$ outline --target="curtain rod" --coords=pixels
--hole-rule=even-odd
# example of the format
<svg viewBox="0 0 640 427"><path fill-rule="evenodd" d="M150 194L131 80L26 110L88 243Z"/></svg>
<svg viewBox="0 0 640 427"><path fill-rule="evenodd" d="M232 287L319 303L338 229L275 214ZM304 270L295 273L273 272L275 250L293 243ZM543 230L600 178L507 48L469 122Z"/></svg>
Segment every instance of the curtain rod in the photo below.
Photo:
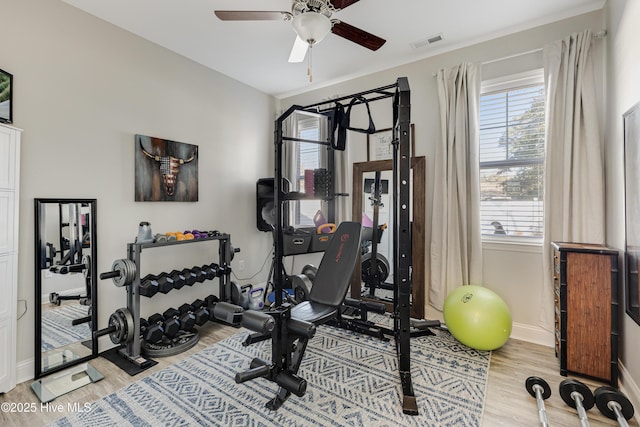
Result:
<svg viewBox="0 0 640 427"><path fill-rule="evenodd" d="M510 59L543 51L543 47L534 49L518 53L497 58L481 62L480 64L483 65L499 62ZM607 35L607 30L605 29L591 35L595 39L604 39ZM432 76L435 77L437 76L437 73L433 73Z"/></svg>
<svg viewBox="0 0 640 427"><path fill-rule="evenodd" d="M485 65L510 59L535 53L543 51L543 48L537 48L531 50L514 54L506 56L481 62L482 65Z"/></svg>

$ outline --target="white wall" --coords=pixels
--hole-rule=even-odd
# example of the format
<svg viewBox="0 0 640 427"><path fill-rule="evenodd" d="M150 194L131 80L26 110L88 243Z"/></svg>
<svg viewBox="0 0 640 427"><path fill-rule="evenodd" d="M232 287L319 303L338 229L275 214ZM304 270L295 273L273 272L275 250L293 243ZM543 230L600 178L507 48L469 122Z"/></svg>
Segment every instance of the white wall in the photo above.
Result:
<svg viewBox="0 0 640 427"><path fill-rule="evenodd" d="M623 113L640 100L640 47L637 42L640 37L640 2L633 0L616 0L607 2L605 9L608 33L607 42L607 120L605 152L607 188L607 228L608 244L623 251L625 247L624 180L624 160ZM636 409L640 403L640 360L638 356L640 337L640 326L624 313L625 304L621 301L621 344L620 355L624 368L635 381L635 384L625 384L629 392L635 395ZM624 288L620 286L621 295ZM623 269L620 275L624 278Z"/></svg>
<svg viewBox="0 0 640 427"><path fill-rule="evenodd" d="M33 267L34 225L33 199L39 197L80 197L97 199L98 268L100 272L110 270L113 260L126 257L126 243L134 241L140 220L150 221L154 232L191 229L217 229L231 234L233 245L243 250L235 259L245 259L246 271L235 273L242 277L258 271L271 248L270 234L257 232L255 221L255 187L257 178L273 175L272 132L275 115L275 99L58 1L40 0L3 0L0 34L0 67L14 74L14 123L24 130L22 147L20 211L19 299L26 300L28 311L18 322L18 364L25 364L33 357L34 305L34 278ZM136 133L199 145L199 201L194 203L134 202L134 137ZM217 243L187 245L186 250L159 249L143 253L143 274L196 265L217 260ZM202 284L142 301L142 315L147 315L218 291L212 280L208 285ZM99 327L106 327L108 315L126 303L124 289L115 287L110 280L99 282L98 306ZM257 279L266 280L269 263ZM18 313L23 312L24 304L18 303Z"/></svg>
<svg viewBox="0 0 640 427"><path fill-rule="evenodd" d="M545 43L553 41L575 32L590 28L595 32L602 28L602 12L596 11L450 52L339 84L283 99L280 104L285 108L292 104L306 105L330 98L367 90L393 83L401 76L407 76L411 89L411 121L415 124L416 144L416 156L427 156L426 198L427 202L426 249L426 271L429 272L428 250L430 238L431 207L429 203L433 193L433 163L438 117L437 90L433 74L441 68L456 65L462 62L486 62L542 48ZM539 292L542 285L542 251L540 246L520 245L503 245L492 243L484 245L484 285L494 290L503 297L511 309L514 321L514 337L523 338L548 345L553 345L553 334L539 327ZM494 78L542 67L542 53L538 51L511 59L494 62L483 66L483 78ZM392 126L391 103L386 100L372 103L372 115L378 129ZM350 162L366 161L366 136L350 132L348 146ZM354 109L354 124L366 127L364 108ZM430 317L442 316L427 304L427 312ZM595 54L601 57L603 50L600 42L596 42Z"/></svg>

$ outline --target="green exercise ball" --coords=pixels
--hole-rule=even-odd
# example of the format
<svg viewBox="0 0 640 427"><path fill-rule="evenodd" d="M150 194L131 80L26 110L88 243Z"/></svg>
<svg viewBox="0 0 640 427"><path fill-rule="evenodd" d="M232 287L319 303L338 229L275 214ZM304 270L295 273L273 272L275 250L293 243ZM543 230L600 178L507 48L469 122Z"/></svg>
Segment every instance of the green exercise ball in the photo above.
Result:
<svg viewBox="0 0 640 427"><path fill-rule="evenodd" d="M468 285L457 288L448 295L444 303L443 311L444 321L451 334L459 341L469 347L479 350L493 350L502 346L509 338L512 327L512 319L510 311L505 302L494 292L484 287L476 285Z"/></svg>

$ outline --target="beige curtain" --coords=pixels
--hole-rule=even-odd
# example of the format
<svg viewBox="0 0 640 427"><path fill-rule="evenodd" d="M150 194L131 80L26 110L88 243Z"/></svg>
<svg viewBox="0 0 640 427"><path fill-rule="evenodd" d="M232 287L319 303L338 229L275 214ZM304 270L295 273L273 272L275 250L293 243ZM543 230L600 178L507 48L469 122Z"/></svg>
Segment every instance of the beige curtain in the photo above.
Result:
<svg viewBox="0 0 640 427"><path fill-rule="evenodd" d="M438 95L440 107L440 137L436 148L433 209L432 218L432 233L430 249L431 272L430 291L430 304L441 311L448 292L462 285L482 284L482 255L480 221L479 148L479 114L480 72L477 64L463 64L455 67L442 69L437 74Z"/></svg>
<svg viewBox="0 0 640 427"><path fill-rule="evenodd" d="M603 148L600 134L594 75L591 53L592 34L590 30L584 30L544 46L544 57L546 96L546 139L544 203L545 211L545 225L543 255L543 264L545 279L542 298L541 325L549 330L553 330L553 290L551 248L549 242L556 241L591 243L605 243L605 210Z"/></svg>

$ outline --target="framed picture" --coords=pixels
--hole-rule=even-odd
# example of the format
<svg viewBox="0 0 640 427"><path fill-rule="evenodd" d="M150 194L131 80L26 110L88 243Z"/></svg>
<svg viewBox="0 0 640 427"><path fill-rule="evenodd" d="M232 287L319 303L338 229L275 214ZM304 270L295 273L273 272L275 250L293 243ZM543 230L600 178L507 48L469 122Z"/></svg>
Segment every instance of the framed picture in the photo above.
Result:
<svg viewBox="0 0 640 427"><path fill-rule="evenodd" d="M392 128L386 128L378 131L372 134L367 134L367 161L382 160L387 160L392 159L393 155L392 136ZM414 124L410 124L411 157L415 156L415 129Z"/></svg>
<svg viewBox="0 0 640 427"><path fill-rule="evenodd" d="M13 123L12 110L12 90L13 78L12 74L0 69L0 122L5 123Z"/></svg>
<svg viewBox="0 0 640 427"><path fill-rule="evenodd" d="M171 201L194 202L198 201L198 146L159 138L135 134L135 201Z"/></svg>

